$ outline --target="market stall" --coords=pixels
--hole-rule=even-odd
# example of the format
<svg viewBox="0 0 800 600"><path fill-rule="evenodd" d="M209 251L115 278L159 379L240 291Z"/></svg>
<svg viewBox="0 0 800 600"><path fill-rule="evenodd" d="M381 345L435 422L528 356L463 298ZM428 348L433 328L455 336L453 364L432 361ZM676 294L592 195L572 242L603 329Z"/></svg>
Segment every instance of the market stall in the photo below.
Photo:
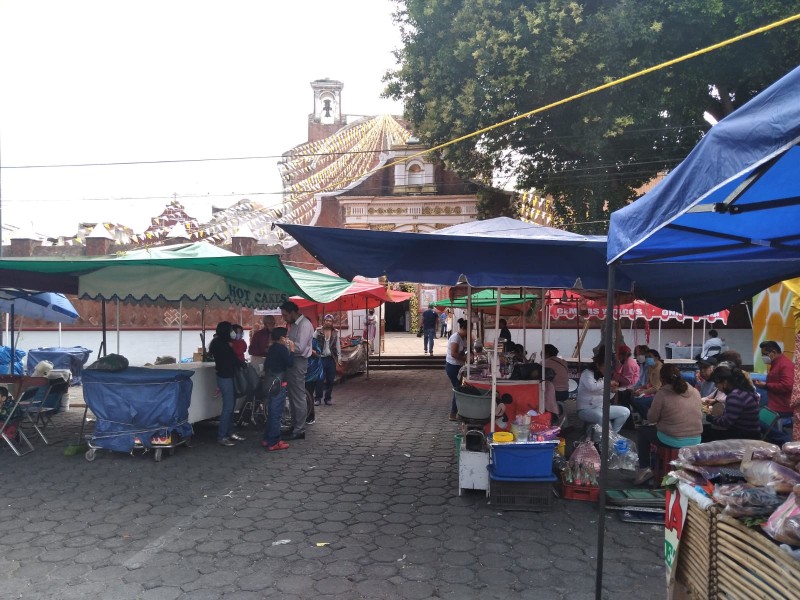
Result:
<svg viewBox="0 0 800 600"><path fill-rule="evenodd" d="M612 282L618 269L637 280L637 294L660 305L694 314L703 314L746 299L780 281L800 276L800 180L795 176L800 168L800 68L795 69L710 129L690 155L647 195L611 215L608 249L608 276ZM675 524L666 531L671 537L667 555L668 573L672 568L676 550L680 573L684 541L680 541L684 514L689 513L688 526L708 533L709 554L704 547L685 554L686 579L703 581L698 597L734 597L797 598L798 564L775 545L766 545L760 532L744 530L727 515L716 516L685 509L688 499L669 505ZM767 514L773 535L795 531L797 503L793 485L787 485L798 473L786 466L796 462L785 445L781 453L777 446L745 465L743 452L708 466L736 464L751 488L742 488L738 495L728 488L725 503L717 487L711 493L714 502L730 506L765 506L765 487L788 497ZM684 471L695 472L684 465L704 466L709 455L687 456L683 449ZM692 495L693 486L685 482L678 488L683 497ZM800 544L800 538L783 538L793 544ZM788 514L781 528L775 520ZM711 472L699 473L708 482Z"/></svg>
<svg viewBox="0 0 800 600"><path fill-rule="evenodd" d="M177 370L191 372L192 386L188 411L188 423L193 424L202 421L216 418L220 415L221 403L217 389L215 363L197 362L190 363L184 363L157 365L151 365L143 368L148 369L170 371Z"/></svg>

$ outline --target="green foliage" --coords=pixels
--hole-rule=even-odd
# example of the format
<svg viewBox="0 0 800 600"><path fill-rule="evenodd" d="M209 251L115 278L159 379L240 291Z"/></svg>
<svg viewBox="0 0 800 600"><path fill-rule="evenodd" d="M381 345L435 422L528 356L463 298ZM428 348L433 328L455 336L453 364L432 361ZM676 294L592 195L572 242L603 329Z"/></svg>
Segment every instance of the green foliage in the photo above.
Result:
<svg viewBox="0 0 800 600"><path fill-rule="evenodd" d="M400 68L386 75L386 95L405 101L406 116L424 143L439 144L635 72L797 13L797 0L572 0L397 0L396 22L401 26L403 45L397 53ZM795 66L800 52L800 25L791 24L700 57L548 110L444 149L443 159L463 176L484 180L508 159L510 149L523 157L516 176L520 189L534 188L554 197L555 220L584 233L605 232L608 213L633 200L637 188L681 161L708 129L702 114L707 111L721 119Z"/></svg>

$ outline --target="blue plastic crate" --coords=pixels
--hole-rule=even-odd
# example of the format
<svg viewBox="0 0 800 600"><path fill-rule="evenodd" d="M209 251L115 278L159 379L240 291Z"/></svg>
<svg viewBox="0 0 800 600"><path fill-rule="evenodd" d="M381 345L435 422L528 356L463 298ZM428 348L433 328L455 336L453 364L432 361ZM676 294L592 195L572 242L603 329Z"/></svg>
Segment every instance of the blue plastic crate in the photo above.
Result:
<svg viewBox="0 0 800 600"><path fill-rule="evenodd" d="M558 444L557 440L552 442L504 443L491 443L491 450L493 469L494 473L500 477L525 478L538 478L552 476L553 454Z"/></svg>
<svg viewBox="0 0 800 600"><path fill-rule="evenodd" d="M538 482L540 483L555 482L559 479L556 475L551 473L545 476L537 477L517 477L501 476L496 473L493 463L486 466L487 468L490 479L503 482L529 482L534 483Z"/></svg>

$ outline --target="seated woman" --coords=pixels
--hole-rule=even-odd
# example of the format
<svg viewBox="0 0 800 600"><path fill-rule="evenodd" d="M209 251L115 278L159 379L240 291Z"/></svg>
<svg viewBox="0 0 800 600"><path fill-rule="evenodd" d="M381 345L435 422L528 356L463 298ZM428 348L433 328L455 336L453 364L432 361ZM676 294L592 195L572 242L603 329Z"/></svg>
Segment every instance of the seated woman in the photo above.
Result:
<svg viewBox="0 0 800 600"><path fill-rule="evenodd" d="M653 349L648 349L645 353L645 365L647 368L647 380L643 385L635 387L633 391L632 405L635 411L640 415L643 420L647 418L647 414L652 403L654 396L661 386L660 371L664 364L658 352Z"/></svg>
<svg viewBox="0 0 800 600"><path fill-rule="evenodd" d="M702 437L703 442L725 439L760 439L759 411L760 405L759 397L747 376L738 366L730 362L722 362L714 370L712 378L717 384L718 389L726 394L723 411L720 416L707 415L708 424L704 429Z"/></svg>
<svg viewBox="0 0 800 600"><path fill-rule="evenodd" d="M592 365L582 372L577 389L577 399L576 403L578 416L583 422L598 424L602 423L603 394L604 384L604 356L602 351L593 358ZM610 409L610 419L611 427L615 433L619 432L630 415L630 410L624 407L612 405ZM611 388L612 393L616 391L616 382L611 381Z"/></svg>
<svg viewBox="0 0 800 600"><path fill-rule="evenodd" d="M679 448L700 443L703 426L700 393L683 379L677 365L664 365L660 370L660 381L662 385L655 395L651 406L647 414L649 425L640 427L637 432L637 446L639 466L635 481L636 486L653 478L650 461L650 448L651 444L675 448Z"/></svg>

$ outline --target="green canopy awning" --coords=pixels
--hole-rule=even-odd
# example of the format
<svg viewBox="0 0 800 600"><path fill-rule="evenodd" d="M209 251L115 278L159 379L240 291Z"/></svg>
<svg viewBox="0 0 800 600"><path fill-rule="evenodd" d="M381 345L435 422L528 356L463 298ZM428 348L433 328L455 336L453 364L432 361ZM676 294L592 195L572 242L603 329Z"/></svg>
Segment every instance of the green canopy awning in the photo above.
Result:
<svg viewBox="0 0 800 600"><path fill-rule="evenodd" d="M502 293L500 296L500 303L501 309L507 309L503 314L508 314L508 309L516 309L517 314L518 313L529 308L530 304L537 300L538 296L534 294ZM497 305L497 299L498 291L495 289L486 289L471 294L471 304L474 309L483 312L494 310ZM441 300L433 304L437 308L454 308L467 309L468 296L458 298Z"/></svg>
<svg viewBox="0 0 800 600"><path fill-rule="evenodd" d="M300 296L319 302L328 302L339 297L351 284L342 278L284 265L275 255L241 256L203 242L138 250L111 257L58 257L0 258L0 287L74 294L81 298L129 301L220 301L253 308L275 308L292 295Z"/></svg>

